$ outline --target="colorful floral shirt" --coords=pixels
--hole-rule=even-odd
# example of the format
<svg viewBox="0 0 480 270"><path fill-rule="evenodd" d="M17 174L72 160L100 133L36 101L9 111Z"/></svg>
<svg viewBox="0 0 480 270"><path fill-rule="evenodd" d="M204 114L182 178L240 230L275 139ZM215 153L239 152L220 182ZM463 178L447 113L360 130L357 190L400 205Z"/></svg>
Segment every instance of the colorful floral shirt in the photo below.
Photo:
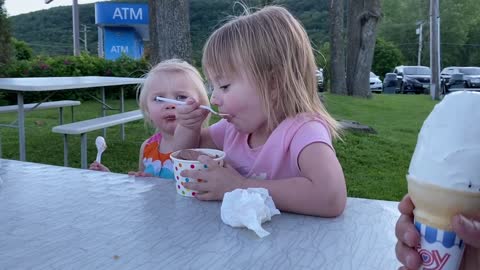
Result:
<svg viewBox="0 0 480 270"><path fill-rule="evenodd" d="M173 164L170 158L170 153L160 153L159 148L162 137L159 132L148 139L143 151L143 158L144 172L151 174L157 177L169 179L174 179L173 168Z"/></svg>

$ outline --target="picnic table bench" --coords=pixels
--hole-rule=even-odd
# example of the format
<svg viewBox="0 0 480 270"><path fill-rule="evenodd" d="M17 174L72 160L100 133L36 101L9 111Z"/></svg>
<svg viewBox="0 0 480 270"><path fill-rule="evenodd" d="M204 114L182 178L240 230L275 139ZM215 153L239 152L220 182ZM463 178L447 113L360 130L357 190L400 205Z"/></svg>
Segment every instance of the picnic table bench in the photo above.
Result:
<svg viewBox="0 0 480 270"><path fill-rule="evenodd" d="M62 100L58 101L54 101L35 103L24 104L23 107L26 112L36 110L41 110L59 108L59 120L60 124L63 124L63 107L71 107L72 117L72 123L74 120L74 109L73 111L74 106L78 106L82 103L80 101L72 100ZM19 106L17 105L8 105L6 106L0 106L0 113L5 113L18 112Z"/></svg>
<svg viewBox="0 0 480 270"><path fill-rule="evenodd" d="M80 135L81 139L81 168L87 168L87 133L96 130L102 129L113 126L123 124L134 121L142 119L143 115L140 110L134 110L130 111L116 114L72 123L56 126L52 128L52 132L57 133L63 134L64 150L64 166L68 166L68 146L67 135Z"/></svg>

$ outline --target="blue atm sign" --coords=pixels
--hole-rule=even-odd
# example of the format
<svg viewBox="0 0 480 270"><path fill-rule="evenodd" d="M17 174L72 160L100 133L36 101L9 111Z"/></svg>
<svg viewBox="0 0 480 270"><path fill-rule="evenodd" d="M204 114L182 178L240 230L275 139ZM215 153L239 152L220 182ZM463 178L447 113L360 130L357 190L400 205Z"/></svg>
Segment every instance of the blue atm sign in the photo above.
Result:
<svg viewBox="0 0 480 270"><path fill-rule="evenodd" d="M95 16L96 24L101 25L130 25L147 24L149 23L148 14L148 4L135 4L119 3L101 2L95 4Z"/></svg>
<svg viewBox="0 0 480 270"><path fill-rule="evenodd" d="M141 58L143 53L143 42L134 29L129 27L106 27L104 31L104 48L105 58L112 60L116 59L123 54L129 56L130 58L137 59Z"/></svg>

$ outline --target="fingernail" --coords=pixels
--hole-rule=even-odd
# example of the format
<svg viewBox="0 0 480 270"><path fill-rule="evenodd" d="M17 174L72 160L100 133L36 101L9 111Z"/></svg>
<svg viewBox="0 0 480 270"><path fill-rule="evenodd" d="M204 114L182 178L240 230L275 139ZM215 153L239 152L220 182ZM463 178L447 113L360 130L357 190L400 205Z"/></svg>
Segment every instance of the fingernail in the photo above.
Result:
<svg viewBox="0 0 480 270"><path fill-rule="evenodd" d="M459 221L461 226L463 226L466 230L471 231L475 229L475 226L472 220L469 219L462 215L460 215L460 217Z"/></svg>

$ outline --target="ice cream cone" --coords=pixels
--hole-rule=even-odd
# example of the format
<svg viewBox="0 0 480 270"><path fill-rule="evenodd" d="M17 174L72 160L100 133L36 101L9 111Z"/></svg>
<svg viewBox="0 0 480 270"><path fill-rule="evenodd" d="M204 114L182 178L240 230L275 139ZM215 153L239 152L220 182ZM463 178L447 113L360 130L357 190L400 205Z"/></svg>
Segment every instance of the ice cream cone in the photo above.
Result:
<svg viewBox="0 0 480 270"><path fill-rule="evenodd" d="M429 182L417 179L411 175L407 175L408 187L409 194L415 206L414 212L415 220L415 225L421 236L420 246L416 247L422 259L422 266L420 269L448 270L456 270L458 269L462 259L464 248L463 240L458 237L452 230L451 220L454 215L461 213L466 215L480 211L480 192L475 192L450 189L434 185Z"/></svg>
<svg viewBox="0 0 480 270"><path fill-rule="evenodd" d="M425 224L444 230L452 230L451 224L451 220L454 215L461 213L465 215L472 214L480 211L480 192L463 191L454 189L449 189L431 184L430 182L422 181L410 175L407 176L408 186L408 192L415 206L414 215L415 215L415 219Z"/></svg>

